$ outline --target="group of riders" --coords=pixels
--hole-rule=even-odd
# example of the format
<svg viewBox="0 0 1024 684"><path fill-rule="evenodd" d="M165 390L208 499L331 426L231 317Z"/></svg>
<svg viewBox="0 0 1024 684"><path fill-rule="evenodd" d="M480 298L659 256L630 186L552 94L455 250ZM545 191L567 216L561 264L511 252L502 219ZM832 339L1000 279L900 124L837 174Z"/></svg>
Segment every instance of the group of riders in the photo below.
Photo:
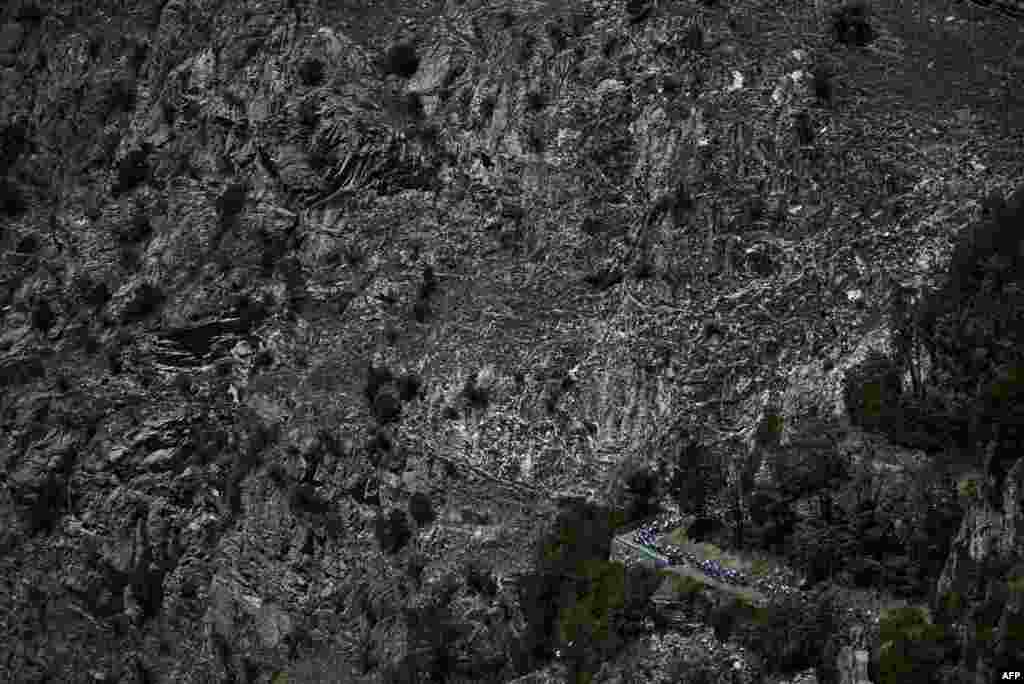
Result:
<svg viewBox="0 0 1024 684"><path fill-rule="evenodd" d="M673 544L658 543L657 536L682 524L682 518L675 516L665 518L657 519L637 529L632 536L633 542L652 550L667 559L670 564L679 564L688 563L705 574L727 584L739 586L751 585L769 594L789 594L798 590L786 584L769 578L759 578L753 581L743 573L725 566L714 560L699 558L693 553Z"/></svg>
<svg viewBox="0 0 1024 684"><path fill-rule="evenodd" d="M657 537L663 526L655 523L637 529L633 535L633 542L648 548L667 558L671 564L689 563L707 575L723 582L735 585L748 585L749 581L744 574L724 566L713 560L699 558L694 554L675 545L658 543Z"/></svg>

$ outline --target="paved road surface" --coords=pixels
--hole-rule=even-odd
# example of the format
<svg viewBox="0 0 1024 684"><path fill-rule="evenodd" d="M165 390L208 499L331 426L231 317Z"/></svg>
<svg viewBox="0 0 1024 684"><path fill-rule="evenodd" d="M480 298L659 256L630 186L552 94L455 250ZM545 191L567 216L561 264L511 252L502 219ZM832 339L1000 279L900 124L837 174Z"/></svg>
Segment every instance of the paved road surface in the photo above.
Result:
<svg viewBox="0 0 1024 684"><path fill-rule="evenodd" d="M617 536L615 541L643 556L655 560L660 560L668 564L665 570L682 576L686 576L713 587L718 590L742 598L756 605L767 605L769 599L764 594L752 588L732 585L720 581L706 574L699 569L688 564L676 565L671 565L666 557L644 546L635 543L628 538L630 534Z"/></svg>

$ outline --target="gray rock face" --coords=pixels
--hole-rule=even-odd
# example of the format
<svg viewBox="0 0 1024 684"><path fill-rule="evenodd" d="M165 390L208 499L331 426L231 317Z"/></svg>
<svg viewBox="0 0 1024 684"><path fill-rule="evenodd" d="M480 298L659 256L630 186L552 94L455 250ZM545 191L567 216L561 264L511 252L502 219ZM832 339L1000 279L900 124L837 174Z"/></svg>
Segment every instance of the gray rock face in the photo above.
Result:
<svg viewBox="0 0 1024 684"><path fill-rule="evenodd" d="M978 573L988 565L1002 563L1011 563L1019 559L1024 537L1024 458L1017 461L1007 474L1002 493L1001 508L995 509L983 501L975 501L968 509L953 544L947 563L937 586L939 595L952 591L963 593L971 592L980 586L981 578Z"/></svg>

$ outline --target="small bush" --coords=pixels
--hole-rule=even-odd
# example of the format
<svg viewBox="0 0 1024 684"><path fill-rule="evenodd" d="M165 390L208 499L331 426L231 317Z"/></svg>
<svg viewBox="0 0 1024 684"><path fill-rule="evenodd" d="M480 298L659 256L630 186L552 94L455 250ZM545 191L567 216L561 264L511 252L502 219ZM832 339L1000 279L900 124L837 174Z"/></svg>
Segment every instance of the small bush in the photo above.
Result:
<svg viewBox="0 0 1024 684"><path fill-rule="evenodd" d="M0 176L6 173L30 147L28 128L24 122L15 122L4 127L0 132Z"/></svg>
<svg viewBox="0 0 1024 684"><path fill-rule="evenodd" d="M26 198L20 187L12 180L8 178L0 178L0 212L5 216L12 218L19 216L27 211L28 205Z"/></svg>
<svg viewBox="0 0 1024 684"><path fill-rule="evenodd" d="M375 367L372 362L368 366L366 381L363 392L365 397L371 404L382 387L394 381L394 376L390 369L383 367Z"/></svg>
<svg viewBox="0 0 1024 684"><path fill-rule="evenodd" d="M407 79L412 77L418 69L420 61L415 48L411 43L400 43L390 47L384 58L384 70L386 74L395 75Z"/></svg>
<svg viewBox="0 0 1024 684"><path fill-rule="evenodd" d="M15 248L15 252L22 254L34 254L41 248L41 242L39 236L31 233L22 237L18 242Z"/></svg>
<svg viewBox="0 0 1024 684"><path fill-rule="evenodd" d="M231 183L217 200L217 209L221 226L225 227L231 224L231 223L244 208L246 200L247 189L245 185L240 183Z"/></svg>
<svg viewBox="0 0 1024 684"><path fill-rule="evenodd" d="M137 208L126 226L123 226L118 235L119 242L123 245L132 245L140 243L149 237L152 232L152 227L147 213L140 208Z"/></svg>
<svg viewBox="0 0 1024 684"><path fill-rule="evenodd" d="M821 64L816 64L811 71L811 89L818 103L822 105L828 105L832 104L833 98L833 75L832 71L828 66Z"/></svg>
<svg viewBox="0 0 1024 684"><path fill-rule="evenodd" d="M875 32L870 23L870 12L866 3L860 2L853 2L842 6L833 11L831 21L831 31L834 39L843 45L863 47L871 43L875 37Z"/></svg>
<svg viewBox="0 0 1024 684"><path fill-rule="evenodd" d="M387 516L380 516L375 520L374 527L375 535L383 551L390 554L396 553L402 549L411 538L411 531L405 513L399 509L392 509Z"/></svg>
<svg viewBox="0 0 1024 684"><path fill-rule="evenodd" d="M670 574L673 592L678 600L686 600L699 594L705 587L704 583L696 579L689 576L683 576L672 573Z"/></svg>
<svg viewBox="0 0 1024 684"><path fill-rule="evenodd" d="M333 504L318 494L313 486L308 484L296 484L292 489L289 499L289 503L293 511L316 515L328 515L333 509Z"/></svg>
<svg viewBox="0 0 1024 684"><path fill-rule="evenodd" d="M814 132L812 122L807 111L801 111L794 115L794 131L798 145L805 146L812 144L814 140Z"/></svg>
<svg viewBox="0 0 1024 684"><path fill-rule="evenodd" d="M413 400L421 395L422 387L422 380L416 373L408 373L400 377L397 382L400 400L406 402Z"/></svg>
<svg viewBox="0 0 1024 684"><path fill-rule="evenodd" d="M898 368L894 362L878 352L871 352L862 364L847 371L844 380L844 399L853 423L866 429L879 429L891 419L897 407L902 390L902 383Z"/></svg>
<svg viewBox="0 0 1024 684"><path fill-rule="evenodd" d="M48 300L41 298L33 305L31 312L31 323L34 328L43 332L48 332L56 321L57 316L50 304Z"/></svg>
<svg viewBox="0 0 1024 684"><path fill-rule="evenodd" d="M367 455L370 461L375 467L379 465L384 458L394 450L394 443L390 432L385 428L377 428L372 430L371 435L366 444L366 449Z"/></svg>
<svg viewBox="0 0 1024 684"><path fill-rule="evenodd" d="M137 322L148 317L157 311L164 301L164 294L158 286L150 283L143 283L136 291L125 307L122 314L122 323L128 323Z"/></svg>
<svg viewBox="0 0 1024 684"><path fill-rule="evenodd" d="M492 598L497 594L497 583L492 573L476 560L467 564L464 569L466 581L466 585L473 591L484 596Z"/></svg>
<svg viewBox="0 0 1024 684"><path fill-rule="evenodd" d="M115 181L111 191L114 197L121 195L148 181L151 173L148 157L150 150L147 144L141 148L132 150L119 162Z"/></svg>
<svg viewBox="0 0 1024 684"><path fill-rule="evenodd" d="M525 103L527 111L532 112L538 112L544 109L548 105L547 100L543 93L535 90L532 90L527 93Z"/></svg>
<svg viewBox="0 0 1024 684"><path fill-rule="evenodd" d="M422 492L415 492L411 497L409 503L409 513L418 525L425 525L433 521L436 516L430 499L428 495Z"/></svg>
<svg viewBox="0 0 1024 684"><path fill-rule="evenodd" d="M398 421L401 415L402 409L401 401L397 389L392 386L387 386L379 391L374 398L372 405L372 413L374 418L379 425L386 425Z"/></svg>
<svg viewBox="0 0 1024 684"><path fill-rule="evenodd" d="M777 447L780 443L782 433L784 425L784 421L783 417L776 413L770 411L765 413L757 428L755 435L755 440L757 444L767 446Z"/></svg>
<svg viewBox="0 0 1024 684"><path fill-rule="evenodd" d="M653 8L654 3L650 0L628 0L625 4L625 9L627 18L630 23L639 23L648 18Z"/></svg>
<svg viewBox="0 0 1024 684"><path fill-rule="evenodd" d="M470 407L475 410L481 411L486 409L490 401L490 394L488 388L480 386L477 381L476 375L471 375L466 381L461 393L462 396Z"/></svg>
<svg viewBox="0 0 1024 684"><path fill-rule="evenodd" d="M931 624L925 612L916 608L908 607L893 610L883 614L880 623L880 642L881 646L880 669L880 684L894 684L907 681L926 682L937 681L938 671L945 657L947 636L943 627Z"/></svg>
<svg viewBox="0 0 1024 684"><path fill-rule="evenodd" d="M325 76L324 64L322 60L310 57L302 60L298 68L298 77L301 84L308 87L314 87L322 84Z"/></svg>

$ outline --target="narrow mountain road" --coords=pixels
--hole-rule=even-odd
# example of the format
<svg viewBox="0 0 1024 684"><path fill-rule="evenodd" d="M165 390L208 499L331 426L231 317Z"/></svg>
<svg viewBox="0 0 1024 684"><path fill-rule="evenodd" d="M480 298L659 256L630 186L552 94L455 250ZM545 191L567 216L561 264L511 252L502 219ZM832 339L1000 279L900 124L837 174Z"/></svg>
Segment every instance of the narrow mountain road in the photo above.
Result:
<svg viewBox="0 0 1024 684"><path fill-rule="evenodd" d="M763 606L768 604L769 600L765 594L750 587L738 586L723 582L705 573L698 568L687 563L681 564L674 564L665 556L645 546L635 543L629 538L633 533L629 533L614 537L614 543L620 544L621 548L628 549L637 556L645 557L665 566L663 570L699 581L718 590L743 599L755 605Z"/></svg>

